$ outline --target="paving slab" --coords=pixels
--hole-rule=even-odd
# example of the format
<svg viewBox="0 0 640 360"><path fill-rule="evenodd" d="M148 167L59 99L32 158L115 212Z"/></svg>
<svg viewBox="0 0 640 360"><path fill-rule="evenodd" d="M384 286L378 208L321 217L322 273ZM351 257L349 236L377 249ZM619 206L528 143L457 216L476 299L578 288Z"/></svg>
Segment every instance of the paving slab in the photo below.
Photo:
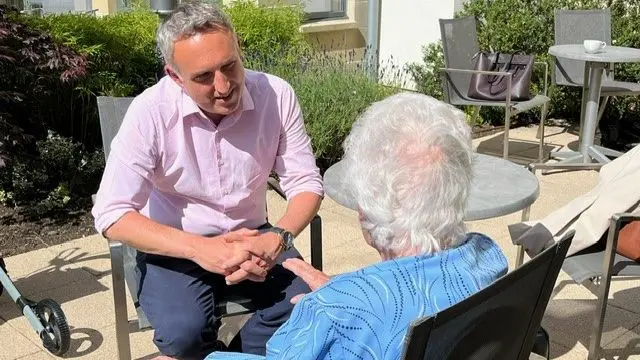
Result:
<svg viewBox="0 0 640 360"><path fill-rule="evenodd" d="M636 360L640 360L640 325L630 330L608 344L604 346L600 353L601 358L611 359L617 356L617 359Z"/></svg>
<svg viewBox="0 0 640 360"><path fill-rule="evenodd" d="M4 320L4 316L2 312L0 312L0 360L11 360L27 356L39 352L40 350L32 341L14 328ZM31 335L35 340L39 340L35 335Z"/></svg>
<svg viewBox="0 0 640 360"><path fill-rule="evenodd" d="M23 357L18 358L18 360L43 360L60 359L56 357L55 357L44 351L40 351L35 353L27 355Z"/></svg>
<svg viewBox="0 0 640 360"><path fill-rule="evenodd" d="M54 252L47 248L37 250L13 256L5 259L8 273L14 285L23 296L27 297L31 297L37 293L52 289L58 288L73 282L84 280L88 280L92 278L91 274L83 270L73 263L68 252ZM2 296L0 299L0 304L10 303L11 299L7 296Z"/></svg>
<svg viewBox="0 0 640 360"><path fill-rule="evenodd" d="M74 282L52 290L37 294L34 299L40 300L44 298L50 298L59 302L69 324L72 336L76 333L95 333L96 329L114 324L114 310L113 301L110 295L110 289L94 279L90 281ZM22 335L34 341L40 350L45 350L25 317L21 315L15 305L11 303L0 305L0 314L12 328ZM77 296L72 294L86 294L90 295ZM63 301L60 299L68 299Z"/></svg>

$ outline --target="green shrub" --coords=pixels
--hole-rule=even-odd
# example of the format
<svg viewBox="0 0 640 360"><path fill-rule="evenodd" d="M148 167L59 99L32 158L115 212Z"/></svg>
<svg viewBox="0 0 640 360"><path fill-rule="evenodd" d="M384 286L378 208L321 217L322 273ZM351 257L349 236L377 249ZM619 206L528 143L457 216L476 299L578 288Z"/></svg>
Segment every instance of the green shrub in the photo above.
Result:
<svg viewBox="0 0 640 360"><path fill-rule="evenodd" d="M49 36L40 30L32 28L18 21L18 13L0 6L0 69L3 74L0 78L0 173L0 202L6 205L19 207L28 215L36 216L79 203L77 197L85 196L88 188L79 184L95 184L101 169L100 159L96 159L80 151L81 145L69 139L49 134L47 130L57 123L64 113L65 106L74 100L73 88L86 79L87 69L87 58L64 45L58 44ZM80 157L78 161L71 161L72 157Z"/></svg>
<svg viewBox="0 0 640 360"><path fill-rule="evenodd" d="M438 43L429 44L423 47L423 63L421 64L413 63L408 65L408 71L412 77L417 86L417 90L423 93L438 99L443 100L444 98L440 69L445 67L443 53L442 45L439 41Z"/></svg>
<svg viewBox="0 0 640 360"><path fill-rule="evenodd" d="M300 30L305 14L301 5L290 5L262 6L251 0L237 0L226 6L225 10L230 17L240 40L247 67L259 66L267 62L279 62L286 61L295 62L301 56L310 49L309 45Z"/></svg>
<svg viewBox="0 0 640 360"><path fill-rule="evenodd" d="M372 81L362 72L338 67L330 68L312 69L299 73L290 80L300 100L307 130L311 137L315 155L318 160L320 166L327 167L340 159L343 153L342 144L357 117L369 106L374 102L381 100L393 93L393 89L382 86Z"/></svg>
<svg viewBox="0 0 640 360"><path fill-rule="evenodd" d="M35 217L54 214L60 210L73 210L87 205L91 194L95 191L95 185L99 182L104 166L104 158L102 152L97 150L92 152L84 151L79 143L75 143L69 139L50 132L46 138L37 142L37 152L32 156L23 158L19 161L15 161L0 169L0 202L5 205L17 207L24 214L29 217Z"/></svg>
<svg viewBox="0 0 640 360"><path fill-rule="evenodd" d="M289 82L294 89L299 100L304 118L306 130L311 138L313 150L319 166L323 172L331 165L341 159L343 153L342 144L357 117L370 105L394 93L396 89L381 85L373 81L359 68L346 65L343 60L320 54L317 54L309 61L293 67L287 62L263 64L256 64L256 69L279 76Z"/></svg>
<svg viewBox="0 0 640 360"><path fill-rule="evenodd" d="M90 150L101 147L101 140L97 108L95 97L100 95L117 96L135 96L158 80L156 75L161 68L161 63L156 55L155 34L158 23L158 16L147 10L135 10L102 17L74 14L60 14L41 17L35 16L22 16L20 20L33 28L45 31L60 43L68 46L89 59L88 76L77 84L70 95L72 101L60 101L60 107L65 107L58 111L54 122L50 124L50 129L63 136L70 137Z"/></svg>
<svg viewBox="0 0 640 360"><path fill-rule="evenodd" d="M52 38L41 31L29 27L14 20L18 15L17 11L0 6L0 75L0 138L0 168L9 162L32 153L35 141L46 136L46 130L55 119L61 109L59 105L60 100L69 103L72 99L66 95L87 75L87 59L66 46L56 44Z"/></svg>
<svg viewBox="0 0 640 360"><path fill-rule="evenodd" d="M96 95L123 96L135 95L157 81L156 75L161 65L156 51L155 34L158 24L158 16L149 10L134 10L127 12L120 12L113 15L98 17L88 15L68 14L49 15L42 17L32 16L24 17L28 25L47 31L60 42L89 57L91 61L89 79L84 85L84 89Z"/></svg>

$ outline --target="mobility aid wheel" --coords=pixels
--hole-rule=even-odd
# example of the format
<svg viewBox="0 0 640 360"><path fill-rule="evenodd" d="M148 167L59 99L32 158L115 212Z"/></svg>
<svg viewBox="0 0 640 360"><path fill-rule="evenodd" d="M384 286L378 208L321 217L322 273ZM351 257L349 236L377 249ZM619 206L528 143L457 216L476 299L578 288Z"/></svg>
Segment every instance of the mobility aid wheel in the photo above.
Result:
<svg viewBox="0 0 640 360"><path fill-rule="evenodd" d="M62 356L69 350L70 344L70 330L65 316L59 304L53 300L49 299L45 299L37 303L22 296L6 273L4 261L0 257L0 294L4 288L41 339L45 348L54 355L58 356Z"/></svg>
<svg viewBox="0 0 640 360"><path fill-rule="evenodd" d="M39 334L44 346L48 351L57 356L61 356L69 350L70 342L70 330L64 314L59 304L53 300L49 299L45 299L38 302L33 308L36 315L45 329Z"/></svg>
<svg viewBox="0 0 640 360"><path fill-rule="evenodd" d="M0 270L5 272L6 275L6 266L4 261L2 257L0 257ZM4 287L3 289L3 287L2 282L0 282L0 295L2 295Z"/></svg>

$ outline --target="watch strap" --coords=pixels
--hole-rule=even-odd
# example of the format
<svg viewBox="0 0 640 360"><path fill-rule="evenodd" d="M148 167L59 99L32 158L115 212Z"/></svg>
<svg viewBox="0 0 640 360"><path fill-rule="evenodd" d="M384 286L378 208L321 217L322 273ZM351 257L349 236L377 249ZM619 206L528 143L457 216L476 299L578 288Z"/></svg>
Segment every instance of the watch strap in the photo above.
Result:
<svg viewBox="0 0 640 360"><path fill-rule="evenodd" d="M273 232L279 235L280 239L281 246L285 252L286 251L290 249L294 246L293 245L292 241L287 241L286 237L286 235L287 234L291 236L287 236L293 238L292 234L286 230L278 227L272 227L266 230L272 232Z"/></svg>

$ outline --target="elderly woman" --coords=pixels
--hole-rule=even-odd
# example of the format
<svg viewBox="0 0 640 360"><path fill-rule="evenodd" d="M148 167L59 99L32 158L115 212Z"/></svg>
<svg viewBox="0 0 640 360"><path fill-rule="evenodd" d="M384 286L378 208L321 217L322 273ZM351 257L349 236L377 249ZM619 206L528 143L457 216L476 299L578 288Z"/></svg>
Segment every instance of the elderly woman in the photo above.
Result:
<svg viewBox="0 0 640 360"><path fill-rule="evenodd" d="M417 318L435 313L453 305L490 284L507 272L507 262L499 247L485 235L467 232L463 219L472 177L472 152L469 129L463 112L425 95L402 93L373 104L356 122L345 143L346 178L352 180L352 195L356 201L365 242L379 252L382 261L362 269L330 278L299 259L288 259L283 265L308 283L314 292L292 299L297 303L289 320L279 328L267 344L267 359L399 359L408 324ZM206 359L261 359L261 356L215 352Z"/></svg>

